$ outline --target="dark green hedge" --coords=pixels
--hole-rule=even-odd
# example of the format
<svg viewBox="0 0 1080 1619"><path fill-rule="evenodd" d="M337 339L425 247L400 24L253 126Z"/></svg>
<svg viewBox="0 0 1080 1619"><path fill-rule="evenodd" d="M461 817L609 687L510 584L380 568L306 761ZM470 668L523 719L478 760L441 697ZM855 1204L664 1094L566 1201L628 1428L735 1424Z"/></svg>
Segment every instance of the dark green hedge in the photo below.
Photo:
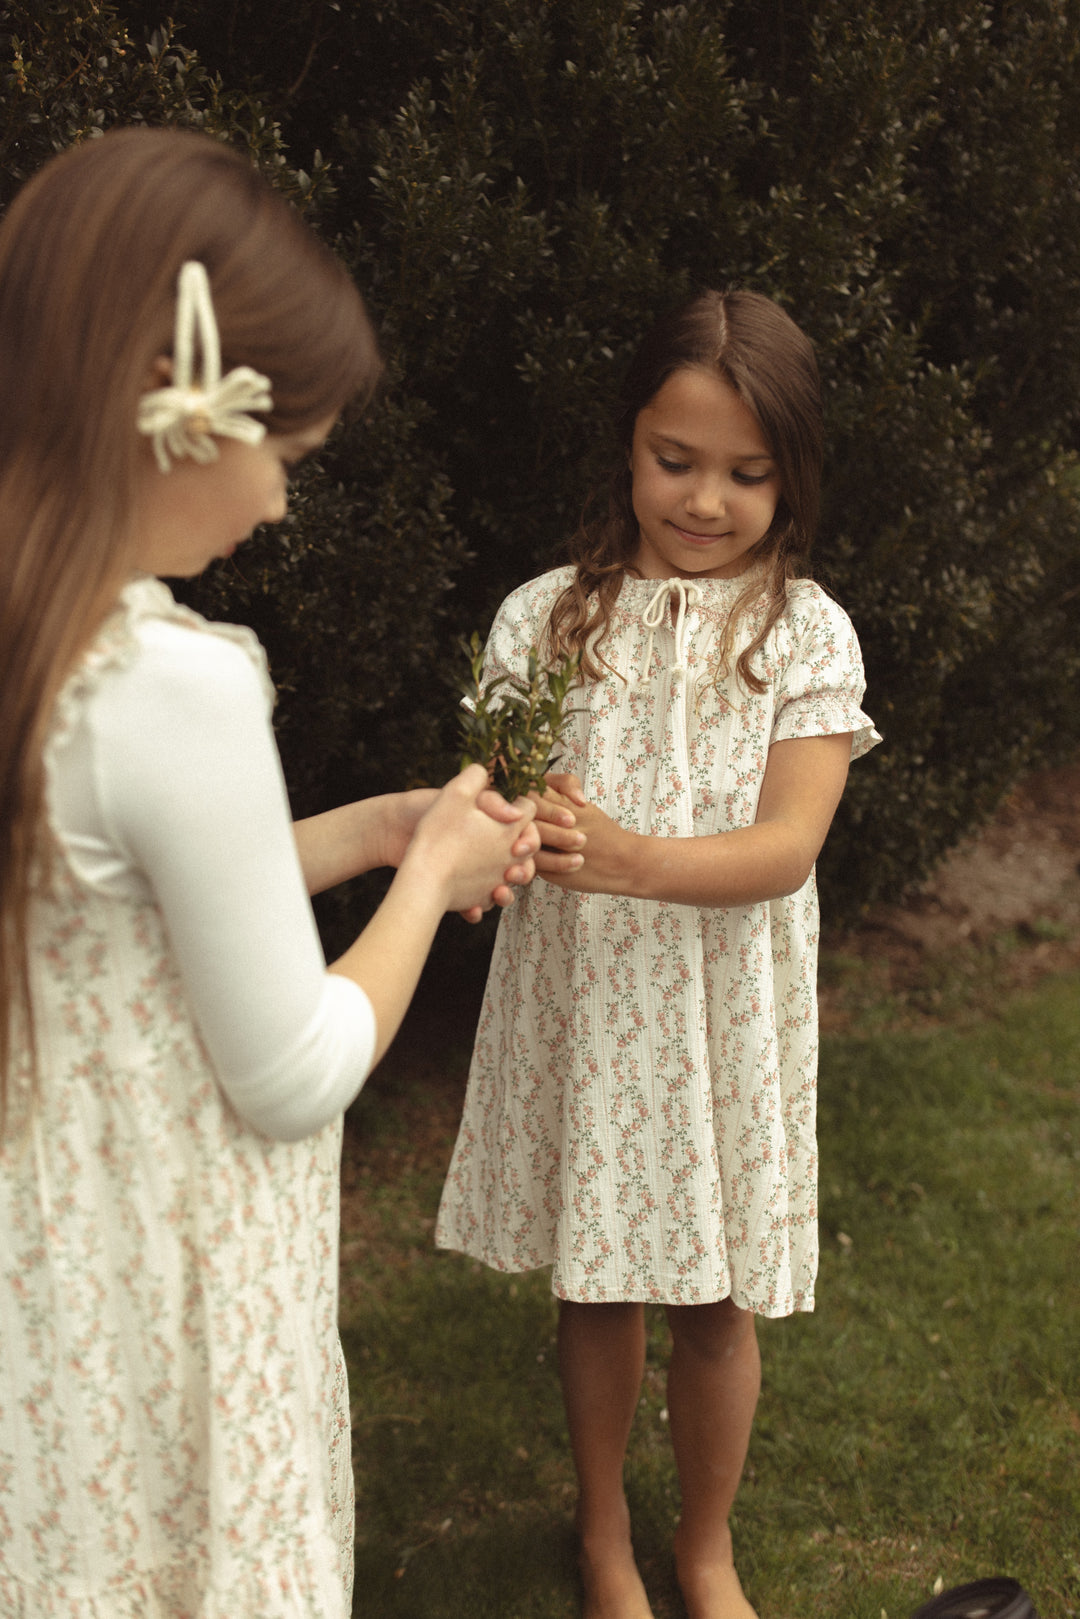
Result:
<svg viewBox="0 0 1080 1619"><path fill-rule="evenodd" d="M97 120L189 118L248 143L338 244L372 304L391 362L386 396L368 423L348 425L298 497L292 519L194 592L200 605L256 624L282 684L281 741L298 808L450 770L459 633L484 626L505 590L552 560L606 451L606 409L625 357L657 313L696 284L741 283L780 298L817 343L825 383L830 451L817 572L853 615L867 658L870 708L888 742L855 769L821 872L834 920L908 886L997 801L1019 772L1076 750L1080 539L1080 0L866 4L704 0L674 7L620 0L386 0L362 5L315 0L179 0L172 12L193 55L145 44L163 19L153 0L123 5L0 5L0 17L22 34L23 81L9 66L5 100L20 106L17 169ZM26 111L50 82L48 129ZM48 42L34 33L43 12L63 20Z"/></svg>

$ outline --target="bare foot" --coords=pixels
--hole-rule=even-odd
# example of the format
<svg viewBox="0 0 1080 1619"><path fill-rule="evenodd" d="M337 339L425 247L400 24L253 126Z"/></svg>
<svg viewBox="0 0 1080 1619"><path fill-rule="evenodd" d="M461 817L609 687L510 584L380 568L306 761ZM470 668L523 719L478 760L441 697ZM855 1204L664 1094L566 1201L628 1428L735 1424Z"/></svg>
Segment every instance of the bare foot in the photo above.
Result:
<svg viewBox="0 0 1080 1619"><path fill-rule="evenodd" d="M745 1597L733 1564L697 1567L692 1574L680 1573L679 1580L689 1619L758 1619L756 1611Z"/></svg>
<svg viewBox="0 0 1080 1619"><path fill-rule="evenodd" d="M603 1535L580 1535L579 1566L584 1590L583 1619L653 1619L652 1611L635 1562L627 1523L626 1530Z"/></svg>
<svg viewBox="0 0 1080 1619"><path fill-rule="evenodd" d="M678 1579L689 1619L758 1619L756 1611L744 1595L734 1564L729 1530L725 1535L717 1557L707 1559L693 1556L679 1546L678 1530L676 1536L676 1558Z"/></svg>

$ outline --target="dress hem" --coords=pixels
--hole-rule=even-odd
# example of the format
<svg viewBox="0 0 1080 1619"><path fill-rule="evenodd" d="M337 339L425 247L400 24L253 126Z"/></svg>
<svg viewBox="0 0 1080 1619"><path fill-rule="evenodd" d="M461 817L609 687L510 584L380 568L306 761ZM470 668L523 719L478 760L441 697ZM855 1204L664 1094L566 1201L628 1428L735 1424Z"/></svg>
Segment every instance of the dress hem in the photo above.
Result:
<svg viewBox="0 0 1080 1619"><path fill-rule="evenodd" d="M689 1299L666 1296L644 1290L631 1290L630 1294L600 1299L584 1296L579 1292L559 1291L553 1274L551 1280L552 1295L561 1301L579 1303L638 1303L662 1306L682 1306L718 1303L734 1296L737 1307L766 1319L782 1319L797 1314L814 1312L815 1296L813 1291L799 1293L778 1304L774 1302L740 1302L736 1290L729 1288L726 1292L702 1298ZM533 1265L515 1265L499 1262L486 1255L464 1247L437 1240L435 1246L438 1251L459 1256L484 1265L497 1274L509 1277L534 1274L544 1270L554 1270L555 1260L541 1261Z"/></svg>

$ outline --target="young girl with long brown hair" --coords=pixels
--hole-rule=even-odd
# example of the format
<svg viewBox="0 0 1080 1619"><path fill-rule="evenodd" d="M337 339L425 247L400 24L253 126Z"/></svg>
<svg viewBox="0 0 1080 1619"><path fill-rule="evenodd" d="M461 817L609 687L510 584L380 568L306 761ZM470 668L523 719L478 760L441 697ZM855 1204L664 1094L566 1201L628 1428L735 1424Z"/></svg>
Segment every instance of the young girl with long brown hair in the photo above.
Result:
<svg viewBox="0 0 1080 1619"><path fill-rule="evenodd" d="M587 1619L647 1619L650 1610L632 1550L622 1467L645 1362L644 1303L664 1304L673 1338L667 1404L683 1503L674 1552L690 1619L746 1619L754 1613L735 1572L729 1517L748 1446L761 1375L753 1318L812 1309L817 1258L815 1109L817 904L812 869L845 784L848 763L879 739L860 706L864 685L858 644L845 612L805 574L818 506L823 427L812 344L777 304L759 294L703 292L648 335L625 379L607 509L575 536L572 562L516 590L500 608L487 648L487 673L522 672L531 644L581 653L585 682L565 738L566 769L546 798L575 812L574 830L545 824L540 881L501 922L472 1064L463 1122L443 1196L436 1239L507 1272L553 1264L561 1376L579 1485L578 1518ZM584 841L584 864L571 870L569 852Z"/></svg>
<svg viewBox="0 0 1080 1619"><path fill-rule="evenodd" d="M270 722L272 691L255 637L180 609L157 576L193 575L286 511L288 468L319 447L343 406L370 394L381 365L362 301L342 267L238 153L194 133L129 128L56 158L18 195L0 229L0 1486L0 1615L45 1619L343 1619L350 1610L352 1526L349 1406L337 1329L337 1191L342 1112L395 1032L443 912L478 913L532 874L532 806L501 804L476 766L445 787L352 804L292 827ZM307 895L380 863L398 867L385 901L361 936L327 971Z"/></svg>

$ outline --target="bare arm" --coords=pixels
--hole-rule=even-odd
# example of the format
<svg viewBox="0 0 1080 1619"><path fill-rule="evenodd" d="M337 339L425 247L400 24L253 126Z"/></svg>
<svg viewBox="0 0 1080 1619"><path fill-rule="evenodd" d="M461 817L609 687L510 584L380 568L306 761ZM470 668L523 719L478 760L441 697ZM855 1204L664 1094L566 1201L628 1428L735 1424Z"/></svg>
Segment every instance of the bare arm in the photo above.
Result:
<svg viewBox="0 0 1080 1619"><path fill-rule="evenodd" d="M295 1140L320 1128L347 1106L396 1030L444 908L481 909L499 888L523 838L536 840L533 804L489 806L485 773L475 766L439 793L393 796L381 804L348 806L293 830L263 685L247 652L232 642L151 620L140 628L140 654L103 687L82 731L83 764L69 796L89 814L87 830L98 843L118 847L149 882L164 916L187 999L223 1090L246 1123L280 1140ZM383 911L328 975L306 890L400 857L402 863ZM94 802L87 806L84 779L94 782Z"/></svg>
<svg viewBox="0 0 1080 1619"><path fill-rule="evenodd" d="M310 894L317 894L365 871L384 866L398 866L419 819L437 797L436 789L421 789L413 792L367 798L296 822L293 829L303 874Z"/></svg>
<svg viewBox="0 0 1080 1619"><path fill-rule="evenodd" d="M360 984L373 1006L377 1028L377 1044L373 1062L377 1062L390 1043L410 1001L442 915L449 910L469 912L484 903L511 859L511 849L523 836L522 821L531 821L533 806L524 802L506 808L516 811L510 819L493 816L486 807L486 775L480 766L471 766L441 790L417 822L388 893L359 938L329 969Z"/></svg>
<svg viewBox="0 0 1080 1619"><path fill-rule="evenodd" d="M399 867L419 822L439 798L438 789L417 789L405 793L382 795L350 803L294 823L293 830L301 865L309 894L317 894L365 871L385 866ZM529 882L534 871L530 860L539 840L527 811L520 805L510 805L492 790L479 795L478 805L490 818L507 826L521 821L521 836L512 843L510 863L493 895L496 904L510 903L508 884Z"/></svg>
<svg viewBox="0 0 1080 1619"><path fill-rule="evenodd" d="M572 808L577 830L585 834L584 863L577 872L560 869L560 855L540 853L537 871L555 885L575 891L617 894L698 906L739 906L794 893L806 881L824 841L846 781L851 745L849 732L835 735L779 741L771 746L754 825L701 837L669 838L630 833L596 807L578 802L580 797L555 794L555 802Z"/></svg>

